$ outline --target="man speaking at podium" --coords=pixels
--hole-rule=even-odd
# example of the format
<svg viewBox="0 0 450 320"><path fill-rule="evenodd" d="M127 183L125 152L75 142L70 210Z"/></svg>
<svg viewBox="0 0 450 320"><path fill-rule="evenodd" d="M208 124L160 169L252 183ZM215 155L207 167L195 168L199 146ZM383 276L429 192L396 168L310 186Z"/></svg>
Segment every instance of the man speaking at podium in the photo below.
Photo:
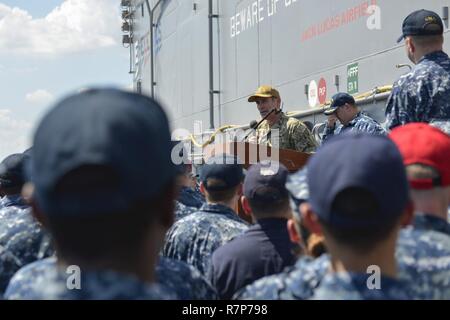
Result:
<svg viewBox="0 0 450 320"><path fill-rule="evenodd" d="M302 152L313 152L316 147L316 143L311 133L305 125L300 120L286 116L281 109L281 98L279 92L270 86L264 85L259 87L255 93L248 98L248 102L255 102L261 117L266 119L261 122L257 128L257 143L264 144L282 149L289 149ZM277 137L279 137L278 144L276 142Z"/></svg>

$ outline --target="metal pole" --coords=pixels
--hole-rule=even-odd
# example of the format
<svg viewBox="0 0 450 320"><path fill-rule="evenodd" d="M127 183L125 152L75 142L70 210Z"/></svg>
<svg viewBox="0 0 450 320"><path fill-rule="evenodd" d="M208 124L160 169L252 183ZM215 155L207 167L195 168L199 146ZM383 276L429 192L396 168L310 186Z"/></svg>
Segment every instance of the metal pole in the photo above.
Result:
<svg viewBox="0 0 450 320"><path fill-rule="evenodd" d="M154 32L153 30L154 26L153 22L154 14L153 16L154 11L159 5L163 0L159 0L153 8L150 7L149 0L146 0L146 5L149 13L150 19L150 42L151 68L151 73L150 78L151 84L151 97L154 98L154 87L155 83L154 78Z"/></svg>
<svg viewBox="0 0 450 320"><path fill-rule="evenodd" d="M214 89L214 71L213 48L213 18L218 17L217 15L213 15L213 4L212 0L209 0L208 5L208 16L209 22L208 20L209 34L209 94L210 116L210 129L214 129L214 94L217 93Z"/></svg>

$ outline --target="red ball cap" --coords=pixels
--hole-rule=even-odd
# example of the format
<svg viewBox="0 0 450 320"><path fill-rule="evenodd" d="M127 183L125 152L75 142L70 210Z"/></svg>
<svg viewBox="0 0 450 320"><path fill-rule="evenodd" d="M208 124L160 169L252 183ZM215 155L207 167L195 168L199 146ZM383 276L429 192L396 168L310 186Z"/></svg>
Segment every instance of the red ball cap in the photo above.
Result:
<svg viewBox="0 0 450 320"><path fill-rule="evenodd" d="M420 164L432 167L438 171L440 175L440 179L410 179L410 184L413 189L429 189L440 186L446 186L450 185L450 136L440 130L425 123L411 123L406 125L395 128L389 135L401 152L405 166L415 164Z"/></svg>

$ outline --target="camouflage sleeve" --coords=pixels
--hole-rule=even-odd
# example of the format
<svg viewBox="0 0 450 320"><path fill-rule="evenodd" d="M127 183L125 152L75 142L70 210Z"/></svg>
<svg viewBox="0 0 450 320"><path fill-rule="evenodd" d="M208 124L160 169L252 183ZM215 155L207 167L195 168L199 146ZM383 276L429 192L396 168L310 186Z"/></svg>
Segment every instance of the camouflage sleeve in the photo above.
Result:
<svg viewBox="0 0 450 320"><path fill-rule="evenodd" d="M291 125L290 132L290 136L291 144L294 148L294 150L302 152L314 152L317 146L316 142L312 134L306 126L299 121Z"/></svg>
<svg viewBox="0 0 450 320"><path fill-rule="evenodd" d="M332 127L328 127L326 124L324 131L324 133L322 139L323 142L329 139L333 136L334 136L335 128L336 128L336 124Z"/></svg>
<svg viewBox="0 0 450 320"><path fill-rule="evenodd" d="M263 278L258 280L252 284L248 285L245 287L240 289L233 295L232 300L274 300L278 299L275 293L277 293L276 286L269 282L269 284L266 284L265 281L268 278Z"/></svg>
<svg viewBox="0 0 450 320"><path fill-rule="evenodd" d="M403 124L410 122L409 114L407 111L407 107L409 103L408 99L408 95L405 94L398 86L394 85L391 95L389 97L387 102L385 115L386 117L386 129L391 130L394 128Z"/></svg>
<svg viewBox="0 0 450 320"><path fill-rule="evenodd" d="M407 79L403 85L394 84L391 95L389 96L386 107L386 127L389 131L398 126L413 122L427 121L427 115L432 101L430 91L429 79Z"/></svg>
<svg viewBox="0 0 450 320"><path fill-rule="evenodd" d="M359 132L364 132L369 134L378 135L386 135L386 132L383 127L379 124L373 121L369 122L362 122L358 123L355 129Z"/></svg>

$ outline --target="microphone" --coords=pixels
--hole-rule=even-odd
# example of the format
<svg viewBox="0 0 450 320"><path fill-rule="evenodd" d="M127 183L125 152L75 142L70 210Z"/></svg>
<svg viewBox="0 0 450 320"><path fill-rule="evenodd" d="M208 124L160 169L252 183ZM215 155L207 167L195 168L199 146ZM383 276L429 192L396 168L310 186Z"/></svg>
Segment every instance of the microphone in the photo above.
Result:
<svg viewBox="0 0 450 320"><path fill-rule="evenodd" d="M280 110L272 109L269 113L262 118L259 122L257 122L254 120L250 122L250 128L254 130L255 130L260 126L262 122L268 118L272 113L276 112L276 114L279 114L281 112L281 108ZM246 141L248 137L249 137L252 132L251 130L245 137L242 141L242 142Z"/></svg>

